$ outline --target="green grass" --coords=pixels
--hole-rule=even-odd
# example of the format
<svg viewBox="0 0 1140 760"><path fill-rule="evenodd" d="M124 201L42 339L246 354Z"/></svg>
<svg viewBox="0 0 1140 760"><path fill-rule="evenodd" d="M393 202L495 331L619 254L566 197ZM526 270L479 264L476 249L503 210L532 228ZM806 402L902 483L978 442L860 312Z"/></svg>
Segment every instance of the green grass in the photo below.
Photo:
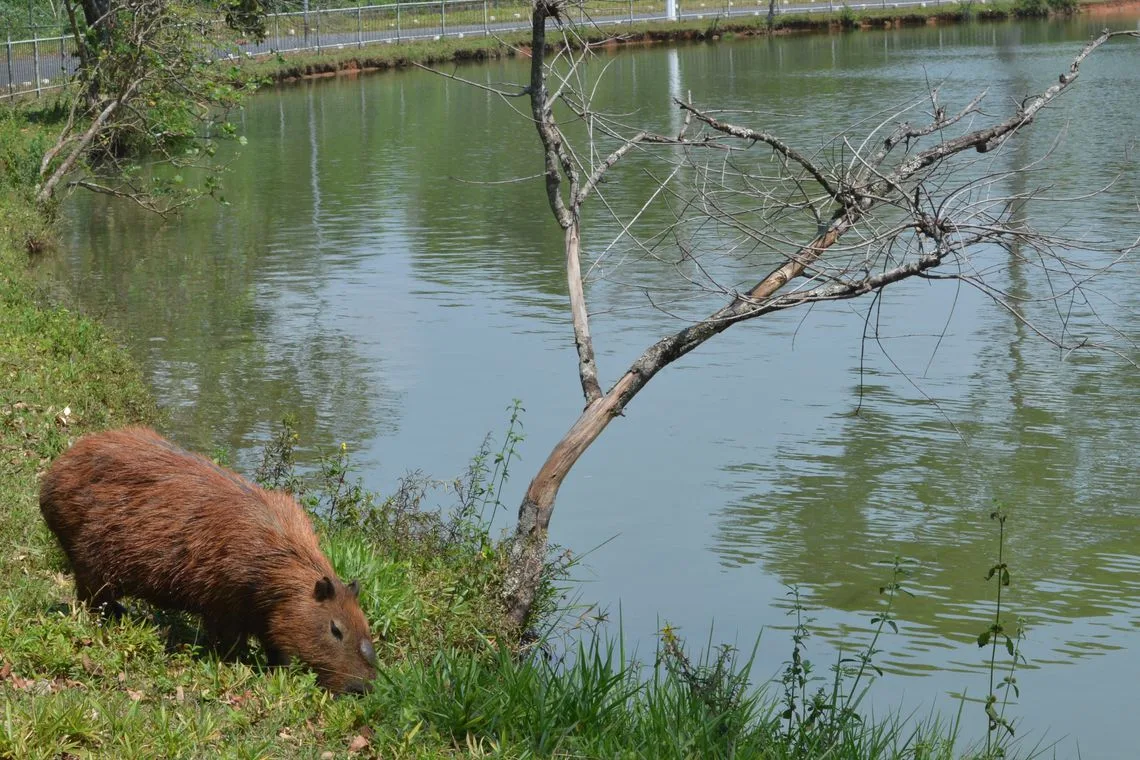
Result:
<svg viewBox="0 0 1140 760"><path fill-rule="evenodd" d="M911 758L921 760L977 755L955 746L956 722L862 719L846 709L826 709L809 719L808 691L819 684L793 680L800 693L793 712L750 671L751 658L725 649L691 658L667 628L652 664L631 663L621 643L587 630L576 633L565 652L544 642L517 647L498 600L505 555L482 518L496 507L518 437L516 407L502 448L484 447L459 479L438 483L410 477L388 498L366 492L353 476L346 451L332 452L314 472L298 473L291 463L295 434L287 427L270 443L256 476L268 485L288 486L316 516L325 549L340 574L361 579L363 606L376 634L381 673L374 691L365 697L333 699L303 669L270 670L256 649L244 660L228 663L201 651L197 620L133 603L124 619L106 623L75 604L74 587L62 555L38 514L37 477L76 435L124 423L161 421L136 366L102 326L49 300L29 271L29 261L51 245L51 224L30 202L41 151L50 144L60 112L0 113L0 461L0 755L3 760L70 757L162 758L313 758L325 756L555 758ZM554 626L561 609L556 587L544 590L542 625ZM853 688L832 694L832 704L852 704Z"/></svg>

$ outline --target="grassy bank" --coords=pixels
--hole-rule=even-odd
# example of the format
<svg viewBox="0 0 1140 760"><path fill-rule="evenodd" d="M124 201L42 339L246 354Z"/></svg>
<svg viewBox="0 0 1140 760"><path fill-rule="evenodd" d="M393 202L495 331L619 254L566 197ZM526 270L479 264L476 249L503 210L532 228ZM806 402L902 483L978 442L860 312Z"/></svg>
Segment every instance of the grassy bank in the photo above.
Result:
<svg viewBox="0 0 1140 760"><path fill-rule="evenodd" d="M703 19L686 18L675 22L661 21L579 28L582 40L613 45L641 45L665 42L706 41L744 37L843 30L894 28L973 21L1001 21L1019 17L1037 17L1109 5L1102 2L1079 4L1074 0L991 0L984 4L973 2L951 3L902 9L884 8L853 10L837 2L835 13L789 14L778 15L770 29L764 15L723 18L712 11ZM270 80L279 81L405 68L417 64L427 65L448 62L475 62L515 56L526 51L530 41L529 30L502 34L496 38L473 37L461 39L424 40L397 44L374 44L363 48L329 49L319 52L284 53L244 63L243 69Z"/></svg>

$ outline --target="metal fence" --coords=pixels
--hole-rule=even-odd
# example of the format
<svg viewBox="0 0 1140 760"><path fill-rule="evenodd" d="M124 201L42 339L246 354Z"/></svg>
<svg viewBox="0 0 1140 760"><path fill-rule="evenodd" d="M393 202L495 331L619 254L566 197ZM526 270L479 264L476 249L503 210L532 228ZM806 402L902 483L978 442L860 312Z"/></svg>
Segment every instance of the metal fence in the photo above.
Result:
<svg viewBox="0 0 1140 760"><path fill-rule="evenodd" d="M77 59L75 38L69 35L17 40L7 39L5 60L0 71L0 97L34 92L39 95L46 90L61 87L74 72Z"/></svg>
<svg viewBox="0 0 1140 760"><path fill-rule="evenodd" d="M266 38L260 42L238 39L235 51L227 55L255 57L290 51L326 51L418 40L484 36L530 28L529 4L518 0L419 0L410 2L330 8L317 8L269 14L266 19ZM75 39L69 35L17 40L8 36L6 44L6 67L0 67L0 99L21 95L36 95L63 86L74 73L78 63ZM767 15L769 0L642 0L586 0L570 10L579 22L601 25L675 19L696 19ZM871 0L849 4L836 0L795 0L777 0L776 13L832 13L845 7L855 10L939 6L944 0Z"/></svg>

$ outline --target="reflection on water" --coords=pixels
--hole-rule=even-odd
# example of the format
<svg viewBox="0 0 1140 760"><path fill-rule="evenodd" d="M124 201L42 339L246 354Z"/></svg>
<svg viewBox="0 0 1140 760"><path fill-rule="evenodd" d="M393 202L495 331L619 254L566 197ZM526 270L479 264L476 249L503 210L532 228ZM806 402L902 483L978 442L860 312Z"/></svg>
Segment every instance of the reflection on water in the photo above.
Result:
<svg viewBox="0 0 1140 760"><path fill-rule="evenodd" d="M1062 358L1025 324L968 289L913 283L899 286L879 303L880 341L860 346L868 304L848 302L738 326L660 375L584 458L563 490L552 539L582 552L613 539L590 557L583 597L621 606L624 631L645 653L662 618L700 639L712 620L717 638L747 644L761 627L788 628L786 584L797 584L818 622L811 655L822 668L835 648L864 642L894 555L912 562L915 572L897 609L901 633L879 642L886 671L930 677L888 679L875 694L884 705L914 704L984 688L975 638L991 614L993 587L982 580L996 553L997 529L987 518L996 501L1009 510L1010 609L1030 624L1021 712L1032 729L1076 734L1091 757L1121 756L1131 738L1096 723L1131 686L1120 659L1140 641L1140 482L1135 475L1140 426L1134 413L1140 382L1127 363L1107 354ZM243 117L248 143L224 180L228 206L201 206L176 222L163 222L105 198L78 195L69 207L66 251L55 272L92 311L124 330L170 415L170 433L194 448L226 445L245 468L278 419L292 411L312 448L351 441L369 485L382 489L410 467L444 477L458 472L488 430L502 428L511 398L524 399L527 439L508 500L519 498L525 477L576 416L581 405L562 280L561 237L546 208L535 138L527 122L495 97L420 72L286 87L255 98ZM882 107L941 81L943 103L960 104L985 86L994 109L1048 84L1102 19L1067 23L941 27L654 49L617 54L610 63L598 104L663 132L680 127L667 99L690 90L699 102L763 111L742 117L812 148L845 124L876 118ZM1080 85L1028 137L985 159L992 170L1010 169L1053 150L1037 181L1064 196L1081 196L1116 170L1123 176L1101 197L1022 209L1038 226L1079 223L1101 237L1134 229L1140 181L1125 149L1137 138L1140 80L1135 50L1124 43L1104 49L1086 64ZM602 376L609 379L676 320L645 306L642 290L672 287L676 272L645 259L589 284ZM1026 319L1066 319L1073 334L1096 334L1098 315L1135 338L1138 272L1129 264L1101 284L1102 302L1027 302ZM599 194L624 215L638 209L652 188L648 163L634 156ZM1004 288L1030 299L1051 284L1028 250L980 253L1003 264ZM524 80L523 61L468 68L464 73L491 82ZM585 247L596 255L618 229L596 204ZM775 672L789 647L782 633L769 633L756 672ZM654 208L642 221L646 229L667 223L668 208ZM1054 147L1052 127L1065 123L1068 139ZM718 300L711 296L690 305L695 314Z"/></svg>

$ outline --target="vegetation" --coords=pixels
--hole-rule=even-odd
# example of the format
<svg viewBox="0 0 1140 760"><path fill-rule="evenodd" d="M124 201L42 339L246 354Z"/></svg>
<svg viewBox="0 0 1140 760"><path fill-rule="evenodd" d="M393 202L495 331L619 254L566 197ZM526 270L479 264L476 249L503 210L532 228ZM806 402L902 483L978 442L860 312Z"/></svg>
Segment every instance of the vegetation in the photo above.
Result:
<svg viewBox="0 0 1140 760"><path fill-rule="evenodd" d="M1052 14L1071 15L1079 11L1080 5L1079 0L1015 0L1013 4L1013 15L1020 17L1046 17Z"/></svg>
<svg viewBox="0 0 1140 760"><path fill-rule="evenodd" d="M227 39L201 8L168 0L98 0L105 11L93 22L85 22L71 0L64 0L80 60L75 86L65 91L60 105L68 110L55 144L44 152L36 201L48 205L61 187L79 187L130 199L162 214L218 189L212 159L216 139L235 135L227 116L256 84L234 67L222 67L211 62L226 47ZM207 169L202 187L186 187L181 172L168 176L152 169L162 163L181 169ZM87 15L94 13L90 2L82 6ZM149 167L145 173L139 163L144 156Z"/></svg>

